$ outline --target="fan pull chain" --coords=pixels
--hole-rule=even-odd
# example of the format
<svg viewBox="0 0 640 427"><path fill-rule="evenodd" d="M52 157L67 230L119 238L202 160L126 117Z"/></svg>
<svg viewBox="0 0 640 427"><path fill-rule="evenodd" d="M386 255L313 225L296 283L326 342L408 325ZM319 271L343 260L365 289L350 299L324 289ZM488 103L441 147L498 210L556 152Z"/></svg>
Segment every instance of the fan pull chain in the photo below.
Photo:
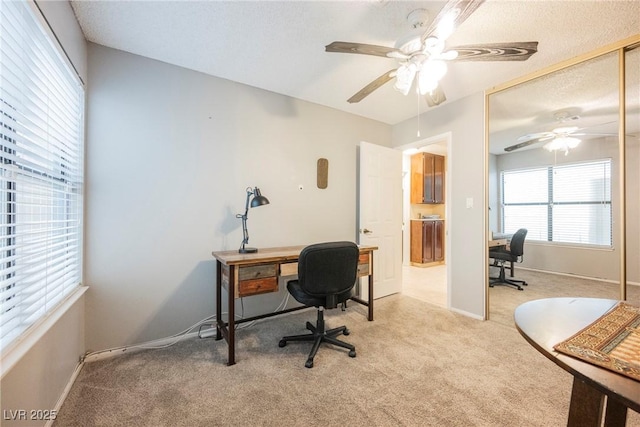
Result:
<svg viewBox="0 0 640 427"><path fill-rule="evenodd" d="M416 90L417 96L418 106L417 104L418 116L418 125L417 136L418 138L421 137L420 128L420 97L419 90Z"/></svg>

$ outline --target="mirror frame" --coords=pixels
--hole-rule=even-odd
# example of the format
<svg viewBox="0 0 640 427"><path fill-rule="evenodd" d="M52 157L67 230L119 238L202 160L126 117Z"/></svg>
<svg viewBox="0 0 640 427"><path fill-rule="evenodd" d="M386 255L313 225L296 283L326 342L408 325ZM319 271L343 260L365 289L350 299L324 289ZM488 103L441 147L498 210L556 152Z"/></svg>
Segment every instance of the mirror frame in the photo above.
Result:
<svg viewBox="0 0 640 427"><path fill-rule="evenodd" d="M489 133L490 99L492 95L564 69L613 52L618 52L619 123L618 134L618 151L621 166L618 173L620 202L618 224L620 235L620 300L626 300L627 275L626 270L626 161L625 134L626 136L626 95L625 62L625 52L630 49L636 47L640 44L640 33L617 42L561 62L494 87L485 91L485 133L484 138L485 148L484 200L485 208L483 212L485 225L484 236L485 242L488 241L489 229L489 219L487 208L489 204ZM489 273L489 253L488 248L485 252L484 265L485 291L485 309L484 320L489 320L490 316Z"/></svg>

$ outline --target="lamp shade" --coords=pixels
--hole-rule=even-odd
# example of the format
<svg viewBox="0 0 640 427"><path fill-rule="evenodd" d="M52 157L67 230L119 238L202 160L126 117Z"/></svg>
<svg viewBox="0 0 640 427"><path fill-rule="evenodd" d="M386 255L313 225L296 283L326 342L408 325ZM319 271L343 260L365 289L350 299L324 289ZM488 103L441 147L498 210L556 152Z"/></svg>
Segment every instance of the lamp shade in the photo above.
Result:
<svg viewBox="0 0 640 427"><path fill-rule="evenodd" d="M261 194L260 190L256 187L254 190L254 197L251 202L251 208L255 207L265 205L270 203L268 199L265 196L261 195Z"/></svg>

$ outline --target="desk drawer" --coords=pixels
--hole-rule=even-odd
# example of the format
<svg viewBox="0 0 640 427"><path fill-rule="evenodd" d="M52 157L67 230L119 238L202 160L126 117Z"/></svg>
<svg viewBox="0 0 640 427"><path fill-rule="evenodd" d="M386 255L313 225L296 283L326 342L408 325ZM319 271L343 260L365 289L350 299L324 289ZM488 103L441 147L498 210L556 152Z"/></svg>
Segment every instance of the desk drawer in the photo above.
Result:
<svg viewBox="0 0 640 427"><path fill-rule="evenodd" d="M245 266L237 268L234 282L235 286L235 293L234 298L249 296L278 291L277 264L263 264L265 265ZM228 290L229 280L229 266L223 266L221 274L222 286Z"/></svg>
<svg viewBox="0 0 640 427"><path fill-rule="evenodd" d="M277 273L277 264L267 264L265 265L249 266L239 267L238 272L238 281L242 281L263 278L271 277L275 277Z"/></svg>
<svg viewBox="0 0 640 427"><path fill-rule="evenodd" d="M358 266L358 277L367 276L370 274L370 256L368 253L364 253L359 255Z"/></svg>
<svg viewBox="0 0 640 427"><path fill-rule="evenodd" d="M238 292L237 296L240 297L255 295L272 292L276 292L278 289L278 282L277 277L272 277L259 279L247 280L240 281L238 284Z"/></svg>

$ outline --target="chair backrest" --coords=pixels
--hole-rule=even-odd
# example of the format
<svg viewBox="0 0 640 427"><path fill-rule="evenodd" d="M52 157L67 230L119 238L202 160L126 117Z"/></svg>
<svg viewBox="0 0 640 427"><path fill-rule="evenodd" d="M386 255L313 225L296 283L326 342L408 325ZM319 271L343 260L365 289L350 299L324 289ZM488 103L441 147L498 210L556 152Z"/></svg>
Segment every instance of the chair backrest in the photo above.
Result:
<svg viewBox="0 0 640 427"><path fill-rule="evenodd" d="M524 243L527 233L527 229L521 228L514 233L511 239L510 244L510 253L515 256L519 257L523 255L523 251Z"/></svg>
<svg viewBox="0 0 640 427"><path fill-rule="evenodd" d="M306 247L301 251L298 262L298 281L303 291L313 296L321 296L337 295L348 291L354 287L357 277L357 269L359 254L359 249L355 243L346 241L313 244Z"/></svg>

